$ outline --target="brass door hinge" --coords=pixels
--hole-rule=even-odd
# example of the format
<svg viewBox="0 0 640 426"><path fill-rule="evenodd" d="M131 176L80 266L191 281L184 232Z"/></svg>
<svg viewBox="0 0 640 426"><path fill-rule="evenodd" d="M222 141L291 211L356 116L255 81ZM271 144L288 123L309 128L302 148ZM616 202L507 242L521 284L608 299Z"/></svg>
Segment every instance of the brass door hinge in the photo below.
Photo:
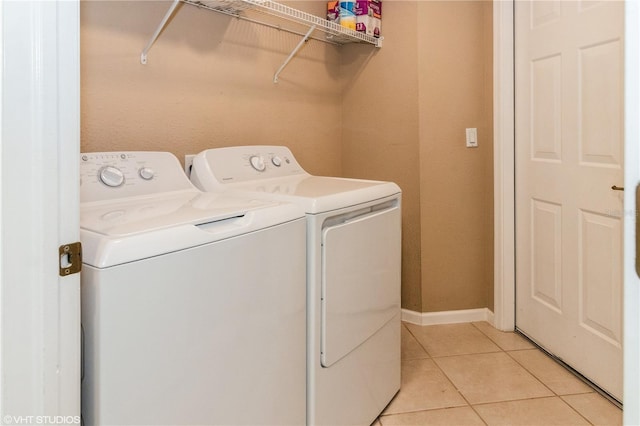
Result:
<svg viewBox="0 0 640 426"><path fill-rule="evenodd" d="M63 277L77 273L81 271L82 263L82 247L80 242L76 242L74 243L66 244L59 247L59 275Z"/></svg>

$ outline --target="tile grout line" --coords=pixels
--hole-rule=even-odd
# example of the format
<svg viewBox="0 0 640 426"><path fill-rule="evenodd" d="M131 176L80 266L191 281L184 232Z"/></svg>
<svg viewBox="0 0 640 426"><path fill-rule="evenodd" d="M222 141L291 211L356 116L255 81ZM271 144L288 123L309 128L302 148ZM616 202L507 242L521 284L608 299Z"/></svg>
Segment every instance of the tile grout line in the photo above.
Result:
<svg viewBox="0 0 640 426"><path fill-rule="evenodd" d="M478 327L472 322L469 323L473 328L479 332L496 346L497 350L482 352L471 352L462 354L458 354L438 356L431 355L421 342L409 328L405 326L406 329L434 363L436 367L443 375L453 387L468 406L472 409L485 425L488 424L475 408L475 405L471 403L436 361L436 359L450 358L462 356L498 353L504 353L511 359L513 359L504 348L503 348L486 333ZM544 397L526 398L521 399L501 401L496 401L487 403L477 404L476 405L502 403L502 402L521 401L531 399L548 398L553 396L548 396ZM528 370L522 366L526 372L530 374L535 380L539 382L555 396L557 395ZM430 411L428 410L417 410L414 412L426 411ZM521 364L514 360L519 366ZM422 327L429 327L427 326L419 326Z"/></svg>
<svg viewBox="0 0 640 426"><path fill-rule="evenodd" d="M593 425L587 418L570 404L562 398L563 397L548 386L532 371L523 364L513 357L510 352L516 352L516 350L510 351L504 349L494 340L487 334L482 331L479 327L472 323L472 325L488 338L494 342L498 346L502 349L505 354L517 364L519 365L544 387L550 391L553 395L553 397L557 398L564 404L586 421L588 424ZM535 344L534 347L526 350L535 350L541 353L546 356L548 356L545 352L541 351ZM518 401L548 398L548 397L541 397L527 398L519 400ZM552 357L550 359L555 362Z"/></svg>
<svg viewBox="0 0 640 426"><path fill-rule="evenodd" d="M487 334L482 331L479 327L472 323L472 325L493 342L511 359L517 364L519 365L528 373L538 382L545 388L551 392L555 396L560 397L557 393L543 382L540 378L524 365L512 356L511 356L510 352L516 352L514 351L509 351L503 348L494 340ZM534 347L530 349L524 349L527 350L540 350ZM526 399L532 399L531 397Z"/></svg>
<svg viewBox="0 0 640 426"><path fill-rule="evenodd" d="M545 388L550 391L553 395L552 397L558 398L561 402L567 406L585 420L588 424L592 425L592 423L572 406L564 400L561 396L548 386L535 374L528 368L513 357L510 353L515 351L509 351L500 346L498 342L491 338L488 334L483 332L483 330L478 327L473 323L471 323L474 327L489 339L497 346L511 359L520 366ZM545 397L540 397L526 398L519 400L514 401L522 401L546 398L550 398L550 396ZM535 350L539 351L541 350L535 347L529 350ZM472 408L476 411L472 404ZM511 402L509 401L503 401L506 402Z"/></svg>
<svg viewBox="0 0 640 426"><path fill-rule="evenodd" d="M543 354L553 361L586 385L593 390L591 392L597 393L619 409L622 410L623 408L619 401L600 388L586 377L554 355L536 342L520 331L515 331L521 336L528 341Z"/></svg>
<svg viewBox="0 0 640 426"><path fill-rule="evenodd" d="M562 398L563 395L556 392L548 386L539 378L528 368L511 355L510 352L517 352L515 351L505 351L507 355L530 374L537 380L545 387L552 392L554 396L585 420L588 424L593 425L593 423L586 418L583 414ZM547 355L545 352L536 347L531 350L536 350L551 360L555 362L555 360ZM566 395L586 395L594 392L592 388L592 391L583 393L571 394ZM559 365L562 367L562 365L558 364Z"/></svg>
<svg viewBox="0 0 640 426"><path fill-rule="evenodd" d="M516 359L507 351L505 351L510 358L512 359L526 371L530 374L537 380L545 387L553 393L554 397L559 399L564 404L586 421L590 425L594 424L588 419L580 412L570 404L562 398L563 397L548 386L530 370ZM535 348L533 349L541 352L539 349ZM583 394L589 394L588 392ZM543 353L545 356L547 355Z"/></svg>
<svg viewBox="0 0 640 426"><path fill-rule="evenodd" d="M561 394L555 391L549 386L529 368L515 358L511 352L530 351L535 350L548 357L548 355L535 345L528 348L521 348L507 349L502 346L479 326L473 322L469 322L473 327L496 346L499 350L484 352L471 352L464 354L453 354L441 356L433 356L408 326L402 321L402 326L423 351L427 358L415 357L402 359L408 361L424 359L431 359L436 368L456 391L465 403L467 407L471 408L478 418L486 425L487 423L477 410L476 407L494 404L551 398L557 398L573 412L589 424L594 425L589 419L565 400L563 396L600 394L593 389L589 392L582 392ZM476 404L472 404L460 390L436 361L439 359L456 357L466 355L487 354L504 352L507 357L518 365L538 383L545 389L549 391L552 395L491 402L483 402ZM428 409L423 409L404 411L396 413L382 414L375 420L379 422L380 426L384 426L383 418L389 416L406 414L465 407L465 404L460 406L443 407ZM430 326L418 325L420 329L425 328ZM552 361L556 361L551 357L549 357ZM497 331L501 333L506 333L498 330Z"/></svg>
<svg viewBox="0 0 640 426"><path fill-rule="evenodd" d="M423 349L435 366L443 375L464 401L467 405L466 406L472 409L484 424L488 425L484 419L477 412L458 388L452 381L449 377L435 361L435 357L433 357L411 330L403 324L401 325L406 328L406 329L420 347ZM431 409L410 411L400 413L388 414L389 415L394 415L412 413L422 412L465 407L463 406L453 406L449 407L443 407ZM382 418L388 415L381 415L377 418L380 420L381 426L385 426L382 420ZM418 359L426 359L424 358L415 358ZM426 326L419 326L422 327L428 327Z"/></svg>
<svg viewBox="0 0 640 426"><path fill-rule="evenodd" d="M428 351L422 344L419 340L407 326L403 323L402 324L402 325L418 344L425 352L429 357L429 358L433 359L433 357ZM425 326L420 326L423 327Z"/></svg>
<svg viewBox="0 0 640 426"><path fill-rule="evenodd" d="M431 358L433 362L436 367L456 390L460 396L466 403L467 405L476 415L484 424L488 426L487 422L474 407L467 398L460 390L446 373L436 361L435 363L435 357L432 356ZM422 347L422 345L418 339L414 336L414 337ZM425 350L426 352L426 347ZM443 357L438 357L441 358Z"/></svg>

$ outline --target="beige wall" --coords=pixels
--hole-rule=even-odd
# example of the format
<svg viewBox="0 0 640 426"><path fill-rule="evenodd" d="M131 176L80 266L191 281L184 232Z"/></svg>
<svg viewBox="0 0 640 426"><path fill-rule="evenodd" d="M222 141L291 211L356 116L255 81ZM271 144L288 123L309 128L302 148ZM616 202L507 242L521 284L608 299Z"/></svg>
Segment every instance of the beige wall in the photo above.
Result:
<svg viewBox="0 0 640 426"><path fill-rule="evenodd" d="M344 86L342 147L343 157L343 169L345 176L396 181L402 190L403 225L402 240L402 307L418 312L422 311L420 216L420 187L418 86L419 78L417 47L418 36L417 15L418 2L387 0L383 5L382 31L385 38L381 49L372 49L367 46L345 46L342 51Z"/></svg>
<svg viewBox="0 0 640 426"><path fill-rule="evenodd" d="M420 187L422 238L422 311L437 311L478 308L492 305L493 299L488 296L493 280L492 237L493 233L492 160L492 116L491 63L486 59L492 57L491 22L491 3L482 1L419 2L418 15L421 24L418 52L419 61L420 161ZM468 126L477 128L479 147L465 148L465 130Z"/></svg>
<svg viewBox="0 0 640 426"><path fill-rule="evenodd" d="M345 175L389 179L398 182L403 190L403 308L424 312L493 307L492 85L492 4L488 1L410 1L388 0L384 3L383 20L384 48L367 56L361 46L347 48L342 52L346 87L343 105L343 170ZM465 131L466 127L477 127L480 147L472 149L465 148Z"/></svg>
<svg viewBox="0 0 640 426"><path fill-rule="evenodd" d="M397 181L403 191L403 230L402 307L419 312L492 307L493 295L491 80L491 1L417 1L385 0L383 14L384 45L380 50L368 45L352 45L339 48L315 41L307 43L282 74L279 84L272 84L273 75L300 37L183 5L150 51L147 65L140 65L139 54L169 7L169 2L82 1L81 6L81 66L82 150L160 150L173 152L179 157L211 147L253 144L288 144L302 164L310 173ZM325 2L303 1L286 3L318 15L324 15ZM464 127L478 127L480 148L464 148Z"/></svg>
<svg viewBox="0 0 640 426"><path fill-rule="evenodd" d="M278 84L273 83L273 75L300 37L183 4L150 51L147 65L140 65L140 54L172 2L130 1L81 1L81 150L86 151L113 150L158 150L174 152L182 161L186 153L196 153L206 148L233 145L266 144L288 145L305 168L316 174L337 175L341 173L341 96L339 82L339 50L325 43L309 42L283 72ZM289 2L293 6L318 14L324 13L324 2Z"/></svg>

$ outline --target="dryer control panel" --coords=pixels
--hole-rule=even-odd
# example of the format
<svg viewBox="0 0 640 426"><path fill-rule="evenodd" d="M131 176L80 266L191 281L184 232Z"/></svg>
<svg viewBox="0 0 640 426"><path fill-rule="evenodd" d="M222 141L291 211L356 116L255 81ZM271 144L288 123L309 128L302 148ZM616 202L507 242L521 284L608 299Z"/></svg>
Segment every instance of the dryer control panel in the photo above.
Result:
<svg viewBox="0 0 640 426"><path fill-rule="evenodd" d="M121 152L110 152L80 153L80 192L81 202L97 201L183 190L196 190L186 176L178 160L173 154L166 152L142 152L125 151Z"/></svg>
<svg viewBox="0 0 640 426"><path fill-rule="evenodd" d="M198 187L199 181L198 174L206 171L215 177L220 185L279 177L296 176L307 174L297 161L289 149L284 146L238 146L205 150L194 157L191 179Z"/></svg>

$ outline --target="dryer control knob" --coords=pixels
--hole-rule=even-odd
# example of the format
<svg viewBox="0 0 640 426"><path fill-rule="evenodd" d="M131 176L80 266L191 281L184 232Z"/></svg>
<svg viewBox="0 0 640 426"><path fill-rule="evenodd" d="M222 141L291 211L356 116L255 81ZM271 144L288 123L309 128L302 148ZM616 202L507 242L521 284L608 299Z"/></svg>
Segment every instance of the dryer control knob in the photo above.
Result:
<svg viewBox="0 0 640 426"><path fill-rule="evenodd" d="M262 156L251 156L250 159L250 163L252 167L256 170L261 172L265 171L266 167L266 165Z"/></svg>
<svg viewBox="0 0 640 426"><path fill-rule="evenodd" d="M139 169L139 175L142 179L147 180L151 180L155 177L155 173L154 170L148 167L143 167Z"/></svg>
<svg viewBox="0 0 640 426"><path fill-rule="evenodd" d="M271 161L274 166L279 167L282 165L282 161L280 157L276 156L275 156L273 157L272 157Z"/></svg>
<svg viewBox="0 0 640 426"><path fill-rule="evenodd" d="M101 168L99 172L99 178L102 183L110 187L118 187L124 184L125 178L123 172L119 169L113 166L106 166Z"/></svg>

